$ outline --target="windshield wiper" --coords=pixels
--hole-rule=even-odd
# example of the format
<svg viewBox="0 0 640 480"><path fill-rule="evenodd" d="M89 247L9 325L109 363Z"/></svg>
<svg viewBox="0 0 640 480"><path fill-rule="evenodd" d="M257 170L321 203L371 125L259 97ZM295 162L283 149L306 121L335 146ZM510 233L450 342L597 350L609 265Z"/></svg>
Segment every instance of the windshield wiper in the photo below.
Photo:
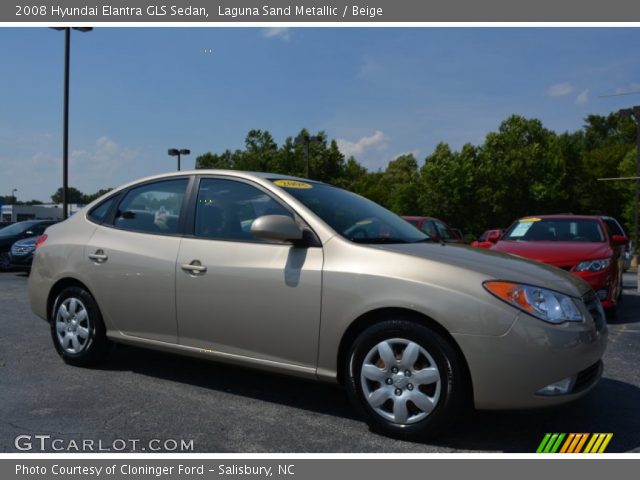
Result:
<svg viewBox="0 0 640 480"><path fill-rule="evenodd" d="M400 238L388 237L373 237L369 238L349 238L352 242L363 244L401 244L412 243Z"/></svg>

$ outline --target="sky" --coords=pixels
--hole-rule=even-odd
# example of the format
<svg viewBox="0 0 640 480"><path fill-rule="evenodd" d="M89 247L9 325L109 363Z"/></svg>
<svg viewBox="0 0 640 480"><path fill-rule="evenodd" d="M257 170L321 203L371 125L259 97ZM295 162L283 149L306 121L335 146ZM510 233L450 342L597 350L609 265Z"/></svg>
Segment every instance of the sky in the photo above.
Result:
<svg viewBox="0 0 640 480"><path fill-rule="evenodd" d="M252 129L269 130L279 145L305 127L313 133L323 131L343 150L373 171L382 168L399 155L412 152L421 164L440 141L458 149L467 142L478 144L512 113L540 119L547 128L559 132L580 130L588 114L605 114L640 103L640 95L603 97L615 93L640 91L640 30L636 28L236 28L102 28L86 33L71 33L70 157L69 184L88 194L149 175L176 170L176 158L167 156L167 148L190 148L192 155L182 158L183 169L193 168L197 154L243 148L247 132ZM64 34L48 28L0 28L0 195L10 195L14 187L20 200L38 199L46 202L62 182L62 141Z"/></svg>

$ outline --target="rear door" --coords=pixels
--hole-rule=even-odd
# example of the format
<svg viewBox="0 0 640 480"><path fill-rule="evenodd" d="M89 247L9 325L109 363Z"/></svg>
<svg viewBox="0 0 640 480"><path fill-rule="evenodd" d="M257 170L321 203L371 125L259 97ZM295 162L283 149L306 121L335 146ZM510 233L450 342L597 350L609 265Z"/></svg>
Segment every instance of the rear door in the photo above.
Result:
<svg viewBox="0 0 640 480"><path fill-rule="evenodd" d="M177 331L175 301L175 264L179 246L186 192L189 180L185 177L155 181L132 187L119 198L119 203L112 219L98 226L85 249L88 277L91 282L90 287L108 323L125 335L173 343L177 342Z"/></svg>

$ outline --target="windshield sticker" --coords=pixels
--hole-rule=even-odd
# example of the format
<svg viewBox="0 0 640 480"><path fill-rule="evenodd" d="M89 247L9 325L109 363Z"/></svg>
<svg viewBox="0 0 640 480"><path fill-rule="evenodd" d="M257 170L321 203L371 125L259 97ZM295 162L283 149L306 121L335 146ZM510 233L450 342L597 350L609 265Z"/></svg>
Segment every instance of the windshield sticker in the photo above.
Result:
<svg viewBox="0 0 640 480"><path fill-rule="evenodd" d="M529 219L521 221L520 222L516 227L515 227L513 231L509 233L509 237L523 237L527 232L533 224L533 223L534 222Z"/></svg>
<svg viewBox="0 0 640 480"><path fill-rule="evenodd" d="M286 188L301 189L311 189L312 185L308 183L292 180L279 179L274 181L274 184L280 187Z"/></svg>

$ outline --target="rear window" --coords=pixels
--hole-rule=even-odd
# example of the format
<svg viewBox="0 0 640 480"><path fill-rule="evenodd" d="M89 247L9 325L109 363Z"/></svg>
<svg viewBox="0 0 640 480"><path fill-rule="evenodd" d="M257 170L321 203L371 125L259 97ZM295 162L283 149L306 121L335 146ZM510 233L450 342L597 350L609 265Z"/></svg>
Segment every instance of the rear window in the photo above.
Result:
<svg viewBox="0 0 640 480"><path fill-rule="evenodd" d="M602 242L606 241L606 237L601 225L597 220L591 219L576 219L568 218L564 219L560 218L547 219L531 217L518 220L504 235L503 240L514 241L546 241L569 242Z"/></svg>
<svg viewBox="0 0 640 480"><path fill-rule="evenodd" d="M105 200L91 210L88 215L89 219L90 219L96 223L100 223L104 222L115 200L115 196Z"/></svg>

